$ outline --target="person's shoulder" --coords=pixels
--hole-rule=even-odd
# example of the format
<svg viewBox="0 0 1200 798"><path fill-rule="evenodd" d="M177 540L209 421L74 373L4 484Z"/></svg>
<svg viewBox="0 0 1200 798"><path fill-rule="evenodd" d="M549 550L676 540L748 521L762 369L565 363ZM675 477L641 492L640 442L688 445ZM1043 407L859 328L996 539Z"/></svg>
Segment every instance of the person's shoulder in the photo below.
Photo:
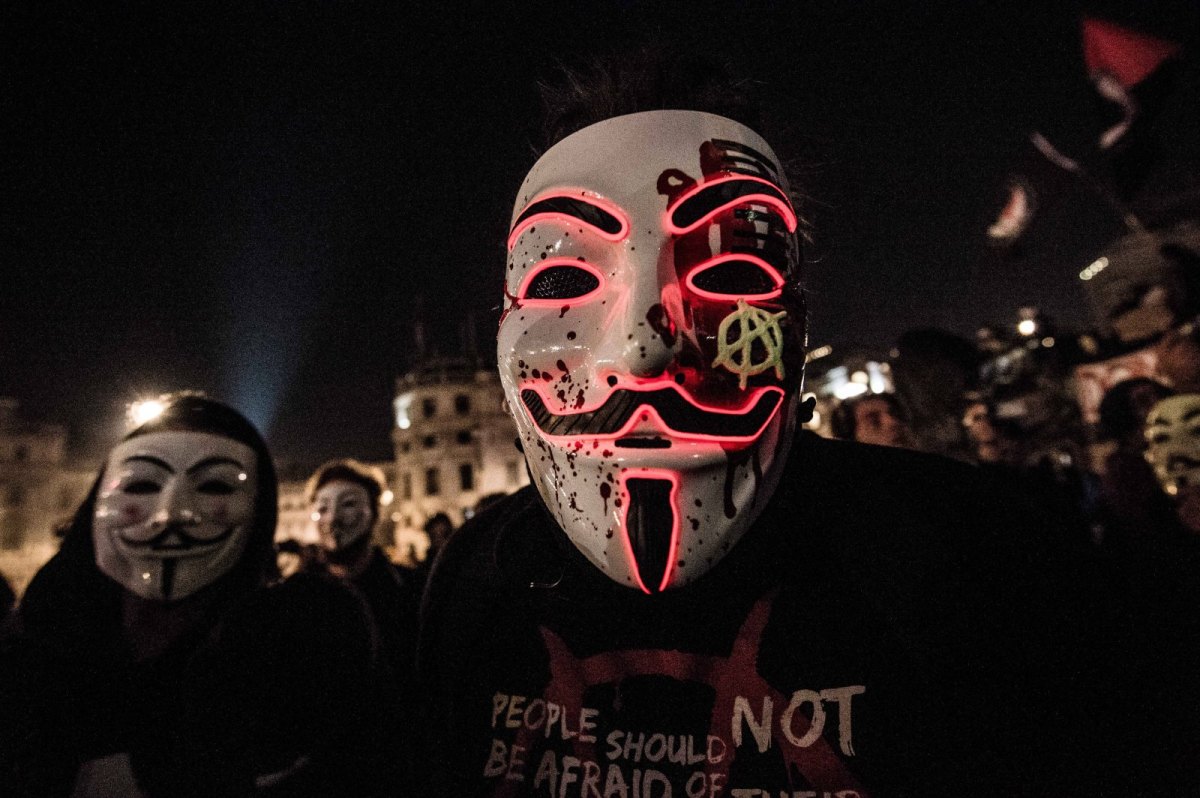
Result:
<svg viewBox="0 0 1200 798"><path fill-rule="evenodd" d="M519 524L540 503L536 491L531 485L525 487L497 501L468 520L452 534L439 553L431 569L430 583L453 578L449 575L466 569L479 569L490 573L497 540L514 524Z"/></svg>
<svg viewBox="0 0 1200 798"><path fill-rule="evenodd" d="M934 503L943 508L962 502L986 501L1004 491L1001 484L980 471L976 466L931 453L824 438L804 431L797 441L798 456L788 462L792 478L810 486L810 493L868 502L899 503L906 505Z"/></svg>

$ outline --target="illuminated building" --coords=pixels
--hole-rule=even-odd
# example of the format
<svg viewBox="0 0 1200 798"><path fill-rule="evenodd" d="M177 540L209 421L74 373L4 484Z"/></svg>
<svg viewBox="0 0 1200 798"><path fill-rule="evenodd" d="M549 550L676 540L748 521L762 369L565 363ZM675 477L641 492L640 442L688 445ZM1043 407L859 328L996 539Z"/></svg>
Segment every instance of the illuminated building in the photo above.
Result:
<svg viewBox="0 0 1200 798"><path fill-rule="evenodd" d="M19 593L40 566L57 550L58 542L54 532L56 526L70 518L87 493L94 476L92 471L76 471L66 467L66 429L59 425L29 423L19 417L17 400L0 396L0 570Z"/></svg>
<svg viewBox="0 0 1200 798"><path fill-rule="evenodd" d="M420 558L428 542L422 530L426 521L438 512L447 514L456 526L471 516L478 502L489 495L510 493L528 483L523 456L514 443L517 430L502 406L503 392L495 369L482 369L473 361L457 358L436 358L397 379L392 436L395 454L395 470L391 486L395 496L389 517L395 524L395 544L402 555L411 547Z"/></svg>

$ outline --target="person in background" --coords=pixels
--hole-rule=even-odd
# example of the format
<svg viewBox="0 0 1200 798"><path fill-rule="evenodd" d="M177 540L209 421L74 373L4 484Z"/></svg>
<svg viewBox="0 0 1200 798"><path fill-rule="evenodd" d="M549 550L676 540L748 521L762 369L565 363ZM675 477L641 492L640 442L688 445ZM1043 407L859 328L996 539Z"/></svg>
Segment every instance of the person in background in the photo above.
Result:
<svg viewBox="0 0 1200 798"><path fill-rule="evenodd" d="M424 557L413 571L413 578L422 589L426 583L438 555L455 532L454 524L448 515L443 512L437 512L426 521L423 528L429 540L429 544Z"/></svg>
<svg viewBox="0 0 1200 798"><path fill-rule="evenodd" d="M1158 402L1147 415L1144 430L1146 444L1145 457L1163 493L1170 498L1178 521L1187 534L1200 535L1200 394L1190 393L1165 398Z"/></svg>
<svg viewBox="0 0 1200 798"><path fill-rule="evenodd" d="M129 797L374 795L382 781L370 755L379 740L375 697L376 679L369 622L356 596L332 580L309 577L275 585L273 538L276 519L276 479L272 460L258 431L236 410L199 394L165 395L161 414L130 431L109 453L100 474L65 535L60 550L34 577L18 610L13 633L0 646L0 792L5 796Z"/></svg>
<svg viewBox="0 0 1200 798"><path fill-rule="evenodd" d="M1019 448L1012 426L1002 424L996 421L991 407L984 401L975 400L968 403L963 415L962 423L974 456L974 461L981 464L1016 465L1020 463Z"/></svg>
<svg viewBox="0 0 1200 798"><path fill-rule="evenodd" d="M321 465L308 480L305 493L318 534L320 560L307 566L327 569L330 573L354 586L363 596L372 614L384 657L405 694L411 681L417 634L417 614L419 598L412 576L391 563L372 537L379 521L384 480L379 470L352 459L336 459Z"/></svg>
<svg viewBox="0 0 1200 798"><path fill-rule="evenodd" d="M1158 521L1153 534L1145 534L1113 561L1114 574L1128 582L1124 592L1130 597L1128 611L1137 635L1132 642L1136 649L1154 652L1154 656L1141 663L1142 670L1137 679L1150 706L1160 707L1157 718L1141 720L1148 735L1159 729L1172 729L1175 736L1191 746L1168 745L1152 753L1166 760L1164 766L1190 778L1193 784L1200 779L1200 717L1195 710L1200 704L1200 674L1195 667L1195 652L1200 649L1200 510L1200 394L1192 393L1164 397L1148 411L1144 427L1145 457L1170 511L1169 517ZM1197 794L1195 789L1176 794Z"/></svg>
<svg viewBox="0 0 1200 798"><path fill-rule="evenodd" d="M1194 319L1165 333L1156 347L1156 371L1168 385L1178 393L1193 393L1200 392L1200 320Z"/></svg>
<svg viewBox="0 0 1200 798"><path fill-rule="evenodd" d="M1105 459L1100 477L1100 498L1104 546L1117 556L1121 556L1155 538L1174 525L1173 512L1145 458L1147 444L1144 431L1146 418L1155 404L1173 394L1170 388L1150 378L1132 378L1114 385L1104 396L1099 407L1100 428L1105 437L1115 442L1116 447Z"/></svg>
<svg viewBox="0 0 1200 798"><path fill-rule="evenodd" d="M894 395L886 393L874 394L869 393L845 400L836 407L831 418L831 429L836 438L870 444L906 448L912 448L912 437L899 404Z"/></svg>

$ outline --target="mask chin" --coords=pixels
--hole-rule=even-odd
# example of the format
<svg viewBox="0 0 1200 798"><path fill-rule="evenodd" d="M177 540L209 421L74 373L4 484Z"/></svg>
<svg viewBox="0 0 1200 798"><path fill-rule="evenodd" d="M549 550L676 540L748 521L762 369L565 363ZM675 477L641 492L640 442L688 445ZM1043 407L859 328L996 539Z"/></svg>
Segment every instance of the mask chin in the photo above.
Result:
<svg viewBox="0 0 1200 798"><path fill-rule="evenodd" d="M327 556L329 562L343 566L352 564L361 559L370 547L370 537L364 533L357 538L333 551L328 551Z"/></svg>
<svg viewBox="0 0 1200 798"><path fill-rule="evenodd" d="M673 442L670 448L621 448L611 444L577 449L537 438L529 450L539 454L536 467L531 463L534 482L548 508L575 547L614 582L650 595L690 584L715 566L747 532L775 490L789 451L796 403L788 402L756 441L734 447L712 442ZM518 426L530 427L529 420L518 417Z"/></svg>

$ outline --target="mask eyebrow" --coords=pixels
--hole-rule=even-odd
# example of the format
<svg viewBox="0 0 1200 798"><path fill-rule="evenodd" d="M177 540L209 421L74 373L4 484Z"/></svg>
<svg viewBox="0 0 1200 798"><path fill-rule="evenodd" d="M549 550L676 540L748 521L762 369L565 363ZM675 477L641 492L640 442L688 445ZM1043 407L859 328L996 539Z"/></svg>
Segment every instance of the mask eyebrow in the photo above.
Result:
<svg viewBox="0 0 1200 798"><path fill-rule="evenodd" d="M171 474L175 473L174 468L162 459L149 455L134 455L125 459L124 463L129 463L138 461L148 463L156 466L166 471Z"/></svg>
<svg viewBox="0 0 1200 798"><path fill-rule="evenodd" d="M535 200L524 209L515 221L507 241L507 246L510 251L524 230L540 221L556 219L582 223L607 240L622 241L628 233L629 225L624 213L614 205L595 197L572 193L546 195Z"/></svg>
<svg viewBox="0 0 1200 798"><path fill-rule="evenodd" d="M227 464L232 465L240 469L243 468L242 464L232 458L220 456L214 456L203 459L187 469L186 473L191 474L208 467L220 464Z"/></svg>
<svg viewBox="0 0 1200 798"><path fill-rule="evenodd" d="M696 229L719 212L741 205L751 203L764 203L782 216L789 233L794 233L797 226L797 217L786 194L775 184L765 179L741 174L723 176L698 185L688 190L667 208L665 229L675 235L682 235Z"/></svg>

